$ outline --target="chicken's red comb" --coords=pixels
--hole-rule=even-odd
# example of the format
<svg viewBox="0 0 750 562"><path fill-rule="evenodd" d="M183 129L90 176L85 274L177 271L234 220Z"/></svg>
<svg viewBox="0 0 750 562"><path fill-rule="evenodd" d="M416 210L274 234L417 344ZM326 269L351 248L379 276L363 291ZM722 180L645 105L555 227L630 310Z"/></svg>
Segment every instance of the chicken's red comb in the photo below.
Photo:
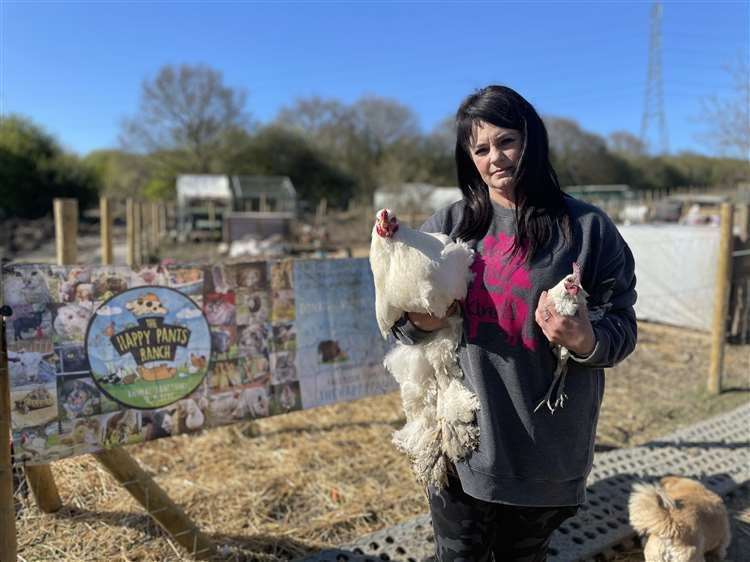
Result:
<svg viewBox="0 0 750 562"><path fill-rule="evenodd" d="M581 277L581 271L580 267L577 262L573 262L572 266L573 270L573 274L577 281L580 283Z"/></svg>

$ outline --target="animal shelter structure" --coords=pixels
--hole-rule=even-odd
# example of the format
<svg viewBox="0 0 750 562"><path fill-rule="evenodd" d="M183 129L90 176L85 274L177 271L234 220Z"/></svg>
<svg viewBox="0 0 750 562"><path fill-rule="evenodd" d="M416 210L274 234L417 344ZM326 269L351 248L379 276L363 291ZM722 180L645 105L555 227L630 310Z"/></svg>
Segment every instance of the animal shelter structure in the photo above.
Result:
<svg viewBox="0 0 750 562"><path fill-rule="evenodd" d="M182 237L190 237L194 239L220 236L224 215L232 209L233 197L228 176L220 175L179 175L176 181L177 209L177 232Z"/></svg>
<svg viewBox="0 0 750 562"><path fill-rule="evenodd" d="M249 237L261 239L276 235L286 238L291 234L292 225L297 216L297 200L296 191L290 179L285 176L231 176L230 182L233 198L233 210L225 215L223 241L230 242Z"/></svg>
<svg viewBox="0 0 750 562"><path fill-rule="evenodd" d="M204 238L215 239L223 238L227 243L250 234L264 237L274 234L288 235L292 222L296 216L297 200L296 190L287 176L237 176L215 175L178 175L176 184L177 198L177 229L181 237L199 240Z"/></svg>
<svg viewBox="0 0 750 562"><path fill-rule="evenodd" d="M263 212L296 213L297 196L296 191L290 179L285 176L231 176L230 181L233 198L233 212Z"/></svg>

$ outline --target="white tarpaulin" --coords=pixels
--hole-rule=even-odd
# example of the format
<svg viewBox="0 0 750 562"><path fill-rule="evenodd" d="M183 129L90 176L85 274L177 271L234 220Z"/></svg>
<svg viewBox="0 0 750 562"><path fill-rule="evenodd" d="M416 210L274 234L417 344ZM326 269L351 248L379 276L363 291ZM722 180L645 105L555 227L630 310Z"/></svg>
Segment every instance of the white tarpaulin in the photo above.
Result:
<svg viewBox="0 0 750 562"><path fill-rule="evenodd" d="M386 190L376 190L374 194L374 209L389 208L398 215L403 212L416 210L430 214L462 198L462 193L458 187L436 187L429 184L408 183L403 185L397 190L390 189Z"/></svg>
<svg viewBox="0 0 750 562"><path fill-rule="evenodd" d="M708 331L711 327L719 240L719 231L718 227L669 225L632 225L617 227L634 254L638 298L635 308L637 319L657 321L662 323Z"/></svg>

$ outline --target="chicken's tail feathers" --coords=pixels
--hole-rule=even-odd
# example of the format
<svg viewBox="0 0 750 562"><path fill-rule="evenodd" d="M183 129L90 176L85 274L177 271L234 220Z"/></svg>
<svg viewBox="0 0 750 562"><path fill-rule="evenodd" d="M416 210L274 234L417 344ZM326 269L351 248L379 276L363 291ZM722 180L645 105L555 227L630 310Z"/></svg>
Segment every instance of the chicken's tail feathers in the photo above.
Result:
<svg viewBox="0 0 750 562"><path fill-rule="evenodd" d="M675 537L678 531L677 524L673 519L671 511L677 508L675 502L659 484L635 483L629 501L629 511L630 523L639 534L651 534L663 537Z"/></svg>

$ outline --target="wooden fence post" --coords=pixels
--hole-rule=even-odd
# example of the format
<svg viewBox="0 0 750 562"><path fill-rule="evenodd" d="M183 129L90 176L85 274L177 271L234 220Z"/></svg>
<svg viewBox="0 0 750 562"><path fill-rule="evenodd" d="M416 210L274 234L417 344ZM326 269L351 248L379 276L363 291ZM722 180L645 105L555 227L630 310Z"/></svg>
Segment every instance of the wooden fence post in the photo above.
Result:
<svg viewBox="0 0 750 562"><path fill-rule="evenodd" d="M11 409L9 373L5 343L5 327L4 316L0 314L0 560L16 561L17 557L17 539L16 535L12 461L10 448L11 428Z"/></svg>
<svg viewBox="0 0 750 562"><path fill-rule="evenodd" d="M127 255L126 262L128 266L133 267L137 261L137 253L136 240L137 236L136 225L136 202L131 198L126 199L126 225L127 247Z"/></svg>
<svg viewBox="0 0 750 562"><path fill-rule="evenodd" d="M59 510L62 506L62 502L49 464L41 464L37 465L25 465L24 470L30 488L34 496L39 509L46 513L53 513Z"/></svg>
<svg viewBox="0 0 750 562"><path fill-rule="evenodd" d="M143 241L142 216L141 203L133 199L127 199L127 224L128 248L128 258L127 263L130 267L134 267L143 263Z"/></svg>
<svg viewBox="0 0 750 562"><path fill-rule="evenodd" d="M726 335L729 294L731 279L733 205L729 203L723 203L721 207L720 224L720 237L718 263L715 287L714 310L712 329L712 343L710 361L710 367L707 387L709 394L719 394L721 390L721 382L723 371L724 350Z"/></svg>
<svg viewBox="0 0 750 562"><path fill-rule="evenodd" d="M150 231L148 227L149 217L148 202L139 202L138 222L139 242L140 247L138 264L142 264L149 261L149 257L152 251L151 242Z"/></svg>
<svg viewBox="0 0 750 562"><path fill-rule="evenodd" d="M149 203L150 221L149 230L151 238L150 245L152 254L156 254L158 251L160 240L160 214L158 204L154 202Z"/></svg>
<svg viewBox="0 0 750 562"><path fill-rule="evenodd" d="M199 559L209 559L214 552L214 545L187 516L182 509L173 502L169 497L125 450L121 448L115 448L94 453L97 459L127 490L165 530L191 554Z"/></svg>
<svg viewBox="0 0 750 562"><path fill-rule="evenodd" d="M77 260L77 242L78 216L78 202L74 199L64 198L56 198L53 202L55 225L56 249L57 265L74 264Z"/></svg>
<svg viewBox="0 0 750 562"><path fill-rule="evenodd" d="M167 206L164 202L158 203L159 213L159 231L160 241L166 237L167 231Z"/></svg>
<svg viewBox="0 0 750 562"><path fill-rule="evenodd" d="M747 243L750 238L750 203L740 203L735 205L737 218L737 224L739 228L739 238L743 243Z"/></svg>
<svg viewBox="0 0 750 562"><path fill-rule="evenodd" d="M105 197L100 197L100 227L101 249L101 263L104 265L111 265L113 262L112 225L112 210L109 198Z"/></svg>
<svg viewBox="0 0 750 562"><path fill-rule="evenodd" d="M135 217L135 231L136 265L141 266L143 263L145 254L143 226L143 203L139 201L134 201Z"/></svg>

